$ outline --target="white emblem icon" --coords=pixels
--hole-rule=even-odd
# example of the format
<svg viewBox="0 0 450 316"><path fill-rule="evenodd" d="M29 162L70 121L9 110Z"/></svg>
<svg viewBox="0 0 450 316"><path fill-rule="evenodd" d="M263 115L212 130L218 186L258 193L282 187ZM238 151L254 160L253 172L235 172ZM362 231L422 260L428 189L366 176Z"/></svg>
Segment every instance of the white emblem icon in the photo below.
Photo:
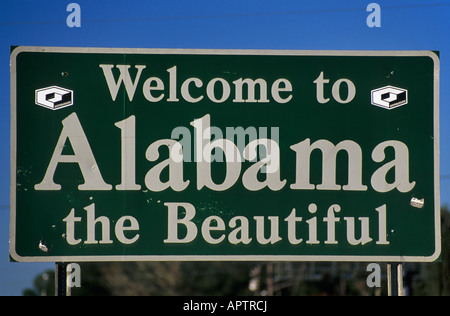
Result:
<svg viewBox="0 0 450 316"><path fill-rule="evenodd" d="M53 87L49 87L42 89L36 90L35 95L35 101L37 105L50 109L55 110L61 109L73 105L73 91L63 88L55 86L51 86Z"/></svg>
<svg viewBox="0 0 450 316"><path fill-rule="evenodd" d="M408 104L408 92L407 90L391 86L386 87L374 90L371 93L371 101L372 105L373 105L387 109L392 109Z"/></svg>

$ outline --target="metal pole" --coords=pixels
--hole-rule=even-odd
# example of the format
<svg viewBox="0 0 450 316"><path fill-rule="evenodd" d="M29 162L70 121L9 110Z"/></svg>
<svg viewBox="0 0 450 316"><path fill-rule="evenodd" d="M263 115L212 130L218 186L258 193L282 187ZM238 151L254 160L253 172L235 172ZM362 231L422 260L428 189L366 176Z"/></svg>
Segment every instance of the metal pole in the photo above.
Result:
<svg viewBox="0 0 450 316"><path fill-rule="evenodd" d="M399 297L403 296L403 265L400 263L396 263L392 264L388 264L387 266L388 288L388 296L399 296Z"/></svg>
<svg viewBox="0 0 450 316"><path fill-rule="evenodd" d="M401 297L403 296L403 266L401 263L397 265L397 276L398 292L398 296Z"/></svg>
<svg viewBox="0 0 450 316"><path fill-rule="evenodd" d="M388 291L388 296L391 297L392 295L392 275L391 264L387 264L387 275Z"/></svg>
<svg viewBox="0 0 450 316"><path fill-rule="evenodd" d="M55 263L55 296L70 296L70 289L68 289L67 282L67 263Z"/></svg>

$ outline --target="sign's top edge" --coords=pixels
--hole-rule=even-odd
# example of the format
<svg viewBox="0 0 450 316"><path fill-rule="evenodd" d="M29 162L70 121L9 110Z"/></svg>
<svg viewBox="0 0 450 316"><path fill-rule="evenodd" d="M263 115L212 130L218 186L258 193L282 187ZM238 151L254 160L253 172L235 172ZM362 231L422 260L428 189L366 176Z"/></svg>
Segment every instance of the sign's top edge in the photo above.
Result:
<svg viewBox="0 0 450 316"><path fill-rule="evenodd" d="M168 48L119 48L97 47L58 47L36 46L11 46L11 57L15 57L22 52L42 52L65 53L104 53L115 54L119 53L136 54L181 54L234 55L263 55L306 56L310 55L327 56L428 56L434 59L439 59L439 52L430 50L282 50L248 49L190 49Z"/></svg>

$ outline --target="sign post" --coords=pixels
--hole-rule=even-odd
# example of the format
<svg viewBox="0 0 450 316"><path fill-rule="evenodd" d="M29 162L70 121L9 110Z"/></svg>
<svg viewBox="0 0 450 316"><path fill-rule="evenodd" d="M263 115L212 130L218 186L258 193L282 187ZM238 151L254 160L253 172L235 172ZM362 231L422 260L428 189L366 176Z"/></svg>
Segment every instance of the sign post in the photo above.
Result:
<svg viewBox="0 0 450 316"><path fill-rule="evenodd" d="M71 296L71 288L68 286L67 281L67 263L64 263L58 262L56 263L55 264L55 296L63 297L66 296Z"/></svg>
<svg viewBox="0 0 450 316"><path fill-rule="evenodd" d="M403 296L403 265L400 263L394 263L392 264L388 264L387 266L387 270L388 292L388 296L399 296L399 297Z"/></svg>
<svg viewBox="0 0 450 316"><path fill-rule="evenodd" d="M355 261L378 262L433 262L440 254L439 153L439 58L437 53L426 51L255 51L16 47L11 52L11 214L10 253L13 260L29 262L246 260L255 261Z"/></svg>

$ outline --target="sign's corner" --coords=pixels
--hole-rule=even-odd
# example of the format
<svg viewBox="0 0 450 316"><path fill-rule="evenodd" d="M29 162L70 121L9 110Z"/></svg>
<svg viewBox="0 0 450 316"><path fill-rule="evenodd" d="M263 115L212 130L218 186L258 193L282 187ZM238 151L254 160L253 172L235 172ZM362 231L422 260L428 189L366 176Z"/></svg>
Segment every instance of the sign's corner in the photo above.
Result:
<svg viewBox="0 0 450 316"><path fill-rule="evenodd" d="M25 258L17 254L15 247L13 244L10 244L9 255L9 262L26 262Z"/></svg>
<svg viewBox="0 0 450 316"><path fill-rule="evenodd" d="M427 258L431 263L438 262L442 261L442 253L441 236L439 232L439 236L436 239L436 245L434 254Z"/></svg>
<svg viewBox="0 0 450 316"><path fill-rule="evenodd" d="M24 46L17 46L13 45L11 46L10 47L10 54L11 60L15 59L20 53L24 51Z"/></svg>
<svg viewBox="0 0 450 316"><path fill-rule="evenodd" d="M11 253L9 255L9 262L13 263L18 262L20 261L18 261L13 257Z"/></svg>
<svg viewBox="0 0 450 316"><path fill-rule="evenodd" d="M16 67L17 59L19 55L20 54L26 50L26 47L24 46L10 46L10 61L11 73L13 73L16 71Z"/></svg>
<svg viewBox="0 0 450 316"><path fill-rule="evenodd" d="M11 45L10 48L10 54L12 54L15 49L20 47L21 46Z"/></svg>
<svg viewBox="0 0 450 316"><path fill-rule="evenodd" d="M440 51L438 50L433 50L429 52L434 53L440 60Z"/></svg>
<svg viewBox="0 0 450 316"><path fill-rule="evenodd" d="M440 60L440 51L428 50L430 51L426 51L425 54L426 57L430 57L433 61L436 68L437 67L439 70Z"/></svg>

